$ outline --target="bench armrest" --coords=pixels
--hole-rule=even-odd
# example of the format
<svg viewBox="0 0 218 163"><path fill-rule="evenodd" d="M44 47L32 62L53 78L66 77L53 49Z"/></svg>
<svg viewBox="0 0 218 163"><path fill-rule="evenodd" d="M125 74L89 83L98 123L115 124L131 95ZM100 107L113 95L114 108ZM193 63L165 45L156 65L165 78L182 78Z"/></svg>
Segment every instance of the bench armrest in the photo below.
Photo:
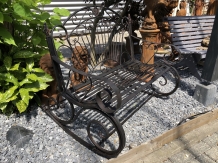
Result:
<svg viewBox="0 0 218 163"><path fill-rule="evenodd" d="M89 78L91 78L95 80L99 80L104 82L105 83L111 88L114 93L115 97L116 95L116 100L117 104L115 108L113 108L103 101L101 97L101 92L106 91L108 98L107 96L107 101L108 101L112 98L112 94L110 90L108 89L104 89L104 90L97 93L96 96L96 101L101 109L106 112L108 113L112 113L114 112L121 107L121 96L119 88L111 81L105 78L104 78L97 76L89 74L74 68L74 67L67 64L62 61L56 56L51 56L54 61L66 68Z"/></svg>

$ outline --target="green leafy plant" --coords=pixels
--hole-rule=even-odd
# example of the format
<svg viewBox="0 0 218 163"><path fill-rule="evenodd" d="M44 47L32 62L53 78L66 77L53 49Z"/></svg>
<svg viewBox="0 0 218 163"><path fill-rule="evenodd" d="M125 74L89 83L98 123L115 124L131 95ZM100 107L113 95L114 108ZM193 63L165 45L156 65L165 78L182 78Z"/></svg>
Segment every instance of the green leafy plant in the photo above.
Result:
<svg viewBox="0 0 218 163"><path fill-rule="evenodd" d="M43 31L43 26L45 22L50 26L56 25L61 23L60 18L62 16L69 16L69 11L64 9L54 8L54 14L51 15L47 12L43 10L43 6L50 3L50 0L1 0L0 3L0 109L3 113L8 114L12 113L13 111L17 110L21 113L25 111L29 105L30 100L34 98L40 90L46 89L48 85L45 83L52 81L52 77L44 72L39 66L38 62L42 55L48 53L46 40Z"/></svg>

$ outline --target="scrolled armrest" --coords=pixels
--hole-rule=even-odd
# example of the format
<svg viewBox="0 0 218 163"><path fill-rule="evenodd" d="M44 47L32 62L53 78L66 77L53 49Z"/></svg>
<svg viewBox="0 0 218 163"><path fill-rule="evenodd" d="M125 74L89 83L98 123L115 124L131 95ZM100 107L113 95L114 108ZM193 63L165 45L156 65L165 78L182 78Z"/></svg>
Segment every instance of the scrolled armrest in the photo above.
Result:
<svg viewBox="0 0 218 163"><path fill-rule="evenodd" d="M121 107L121 96L119 88L111 81L109 79L89 74L74 68L74 67L67 64L62 61L56 56L51 56L53 60L54 60L59 64L68 69L85 76L89 78L91 78L95 80L99 80L104 82L105 83L111 88L112 92L114 92L116 96L116 99L117 103L116 108L109 107L108 104L103 102L101 96L101 91L96 94L96 100L100 108L104 111L108 113L112 113ZM112 99L112 94L110 90L109 89L105 89L102 91L106 91L108 95L108 100Z"/></svg>

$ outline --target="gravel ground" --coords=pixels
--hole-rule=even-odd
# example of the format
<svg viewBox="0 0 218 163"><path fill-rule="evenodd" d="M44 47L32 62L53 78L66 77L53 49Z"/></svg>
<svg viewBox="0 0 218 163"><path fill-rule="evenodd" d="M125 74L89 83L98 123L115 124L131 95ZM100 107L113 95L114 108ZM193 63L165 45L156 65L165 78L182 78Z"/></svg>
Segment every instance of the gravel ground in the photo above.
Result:
<svg viewBox="0 0 218 163"><path fill-rule="evenodd" d="M90 162L106 162L106 159L95 154L80 144L68 135L49 117L42 111L42 109L36 106L31 106L30 112L19 115L14 114L9 117L0 114L0 155L0 162L10 162L14 163L17 162L21 163L28 162L37 162L41 163L46 162L64 162L75 163L79 162L83 163ZM126 136L126 145L122 153L126 153L132 144L139 145L156 137L179 124L183 120L190 116L211 110L217 106L218 96L216 96L216 102L213 106L205 107L200 103L193 99L194 90L196 85L199 81L186 70L179 71L181 78L181 84L178 90L168 98L162 99L154 97L148 102L126 122L123 126ZM6 135L11 126L15 126L16 125L22 126L32 131L33 133L32 137L28 144L21 148L16 148L16 142L12 146L6 138ZM213 83L218 86L218 81Z"/></svg>

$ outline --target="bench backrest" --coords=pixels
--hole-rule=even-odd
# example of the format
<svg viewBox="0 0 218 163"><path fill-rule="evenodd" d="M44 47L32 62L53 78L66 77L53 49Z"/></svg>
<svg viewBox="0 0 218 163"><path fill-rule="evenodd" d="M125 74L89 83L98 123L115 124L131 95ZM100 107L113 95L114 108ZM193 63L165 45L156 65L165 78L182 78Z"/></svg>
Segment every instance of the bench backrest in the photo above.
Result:
<svg viewBox="0 0 218 163"><path fill-rule="evenodd" d="M180 49L189 48L193 48L201 46L202 39L208 36L210 36L213 26L215 16L184 16L180 17L168 17L164 20L168 21L168 22L170 26L171 37L173 45L175 45Z"/></svg>
<svg viewBox="0 0 218 163"><path fill-rule="evenodd" d="M81 9L71 14L62 24L55 27L47 33L47 40L49 49L51 56L58 57L58 50L62 51L66 54L67 52L72 61L72 66L73 68L88 74L96 75L97 74L104 73L106 69L110 68L110 64L117 66L122 63L130 59L134 52L133 51L131 40L131 26L129 26L130 23L128 18L122 17L111 9L102 7L90 6ZM57 79L58 82L63 81L64 77L62 76L62 72L59 64L53 59L53 63ZM60 39L63 43L57 50L54 45L53 39ZM77 73L71 71L69 78L73 74L75 78L85 79ZM67 87L61 82L59 85L59 89L64 89ZM54 35L57 30L62 31L58 38ZM129 45L127 48L126 43L127 41L131 43ZM72 28L67 28L70 26ZM130 31L130 33L126 31Z"/></svg>

